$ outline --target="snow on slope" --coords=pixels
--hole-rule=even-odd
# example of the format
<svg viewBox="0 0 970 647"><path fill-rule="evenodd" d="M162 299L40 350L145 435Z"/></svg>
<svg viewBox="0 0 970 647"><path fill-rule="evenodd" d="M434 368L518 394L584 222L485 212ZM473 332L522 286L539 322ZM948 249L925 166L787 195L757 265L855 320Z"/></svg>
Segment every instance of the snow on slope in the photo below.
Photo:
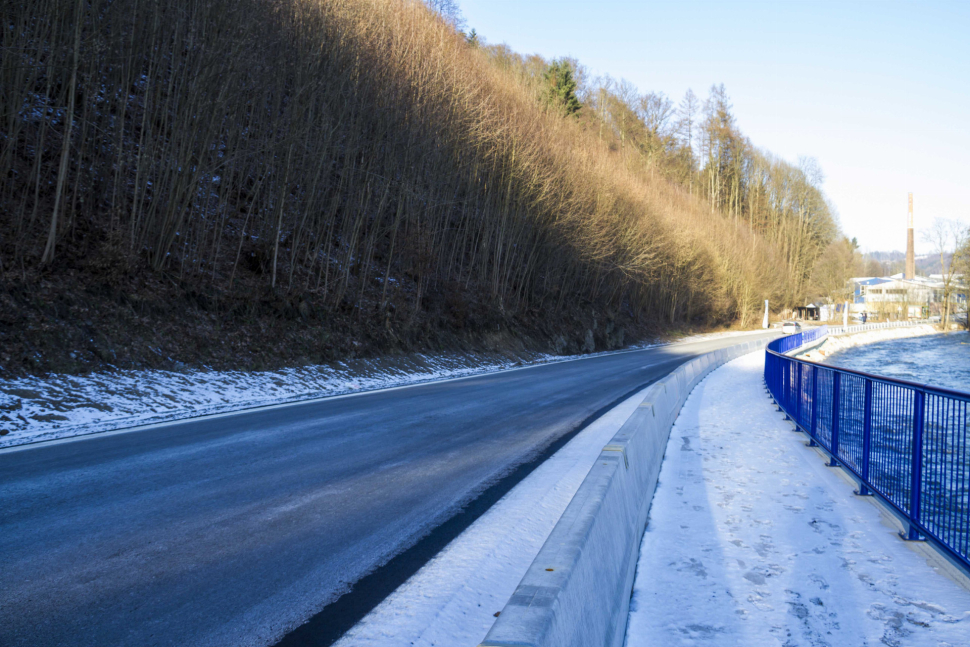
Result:
<svg viewBox="0 0 970 647"><path fill-rule="evenodd" d="M516 362L497 358L478 363L463 355L428 357L419 355L389 363L378 360L257 372L196 370L181 372L155 370L94 373L85 376L53 375L42 378L32 377L0 382L0 426L9 430L9 435L0 437L0 447L249 408L451 378L510 368Z"/></svg>
<svg viewBox="0 0 970 647"><path fill-rule="evenodd" d="M627 647L694 645L862 646L867 645L955 647L970 644L970 592L936 571L902 540L870 500L853 496L851 487L811 449L773 409L762 387L763 352L737 359L714 372L693 391L673 428L641 550L627 634Z"/></svg>
<svg viewBox="0 0 970 647"><path fill-rule="evenodd" d="M571 360L588 356L558 356L534 354L527 363L498 354L482 355L452 353L431 356L417 355L362 360L261 372L193 370L181 372L154 370L122 370L77 376L60 374L0 381L0 429L9 433L0 437L0 448L8 446L263 406L494 372L519 366ZM682 342L754 333L729 332L692 336ZM658 344L633 347L643 349Z"/></svg>

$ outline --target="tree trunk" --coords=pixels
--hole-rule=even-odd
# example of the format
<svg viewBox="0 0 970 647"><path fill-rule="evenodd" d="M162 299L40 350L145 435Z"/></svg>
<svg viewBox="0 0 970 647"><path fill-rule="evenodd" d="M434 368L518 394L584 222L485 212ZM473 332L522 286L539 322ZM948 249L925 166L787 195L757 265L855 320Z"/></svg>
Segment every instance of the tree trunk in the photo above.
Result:
<svg viewBox="0 0 970 647"><path fill-rule="evenodd" d="M81 37L81 27L83 16L83 0L78 0L76 8L75 23L75 34L72 72L68 90L69 94L67 117L63 138L63 144L55 196L55 200L47 242L41 261L42 264L47 264L53 261L55 249L58 225L58 218L68 167L76 97L76 91L77 73L79 65L79 53Z"/></svg>

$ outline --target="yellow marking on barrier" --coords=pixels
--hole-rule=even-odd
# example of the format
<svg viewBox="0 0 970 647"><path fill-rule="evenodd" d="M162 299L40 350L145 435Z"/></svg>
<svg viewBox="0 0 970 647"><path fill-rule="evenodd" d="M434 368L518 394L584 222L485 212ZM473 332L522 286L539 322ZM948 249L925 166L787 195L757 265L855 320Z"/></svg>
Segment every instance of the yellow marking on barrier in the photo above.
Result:
<svg viewBox="0 0 970 647"><path fill-rule="evenodd" d="M606 445L602 451L613 451L620 452L623 456L625 467L628 471L629 467L629 463L626 452L626 448L624 446L614 445Z"/></svg>

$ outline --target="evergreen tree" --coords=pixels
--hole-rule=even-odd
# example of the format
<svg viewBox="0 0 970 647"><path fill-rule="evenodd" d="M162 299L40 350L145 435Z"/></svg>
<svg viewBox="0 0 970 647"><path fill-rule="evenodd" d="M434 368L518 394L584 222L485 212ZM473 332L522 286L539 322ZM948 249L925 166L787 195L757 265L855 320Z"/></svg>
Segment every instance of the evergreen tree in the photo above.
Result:
<svg viewBox="0 0 970 647"><path fill-rule="evenodd" d="M576 95L577 83L573 76L573 69L568 61L559 59L552 62L543 74L545 85L544 98L547 103L562 111L566 115L577 115L582 107Z"/></svg>

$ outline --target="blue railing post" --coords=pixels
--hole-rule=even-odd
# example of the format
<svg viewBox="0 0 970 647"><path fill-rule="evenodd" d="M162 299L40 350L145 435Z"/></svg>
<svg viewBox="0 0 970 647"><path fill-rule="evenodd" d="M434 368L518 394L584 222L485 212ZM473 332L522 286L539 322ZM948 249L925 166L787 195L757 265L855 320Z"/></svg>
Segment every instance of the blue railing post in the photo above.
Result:
<svg viewBox="0 0 970 647"><path fill-rule="evenodd" d="M861 481L857 493L861 496L867 496L872 494L868 487L870 462L871 438L872 402L873 382L869 379L865 379L864 384L863 440L861 462Z"/></svg>
<svg viewBox="0 0 970 647"><path fill-rule="evenodd" d="M817 384L818 378L818 365L812 365L812 391L811 414L811 419L809 433L809 446L816 446L815 438L816 434L818 410L818 404L817 400L818 390Z"/></svg>
<svg viewBox="0 0 970 647"><path fill-rule="evenodd" d="M965 479L966 464L929 465L934 479L944 478L940 492L935 487L927 492L928 514L922 515L924 451L928 452L927 460L933 460L942 449L924 437L939 425L944 429L964 429L970 412L970 394L844 369L823 366L785 356L785 352L817 337L814 330L799 340L793 336L781 338L768 346L765 364L766 387L777 403L803 427L809 437L809 446L823 445L831 457L829 464L841 466L860 479L858 495L879 495L909 526L899 534L905 540L930 540L970 574L970 549L967 542L970 514L965 507L953 506L954 497L964 502L966 494L959 481L954 489L954 479ZM849 401L842 403L842 374L863 380L864 402L857 403L853 381ZM970 450L970 438L962 436L953 440L953 454L963 456ZM827 371L832 375L831 398L819 387L819 376ZM819 440L819 430L828 414L832 422L824 443ZM854 434L856 416L862 415L861 438ZM846 438L841 438L843 411L848 425ZM910 483L903 478L907 461L910 469ZM841 446L844 442L848 459L841 461ZM911 393L913 398L911 409L904 404ZM907 431L905 423L911 420L912 428ZM938 397L941 401L940 408L935 404ZM882 431L888 425L888 436Z"/></svg>
<svg viewBox="0 0 970 647"><path fill-rule="evenodd" d="M781 375L781 391L778 403L778 411L784 411L784 407L787 403L789 395L790 371L790 360L784 363ZM787 413L785 418L788 419Z"/></svg>
<svg viewBox="0 0 970 647"><path fill-rule="evenodd" d="M831 432L831 458L828 466L838 466L837 458L839 449L839 432L840 422L839 418L840 404L840 391L841 373L838 371L833 371L832 417Z"/></svg>
<svg viewBox="0 0 970 647"><path fill-rule="evenodd" d="M906 540L920 540L920 534L917 527L920 522L921 494L921 483L924 416L924 407L925 395L923 391L917 389L914 394L913 431L911 471L911 480L909 526Z"/></svg>

